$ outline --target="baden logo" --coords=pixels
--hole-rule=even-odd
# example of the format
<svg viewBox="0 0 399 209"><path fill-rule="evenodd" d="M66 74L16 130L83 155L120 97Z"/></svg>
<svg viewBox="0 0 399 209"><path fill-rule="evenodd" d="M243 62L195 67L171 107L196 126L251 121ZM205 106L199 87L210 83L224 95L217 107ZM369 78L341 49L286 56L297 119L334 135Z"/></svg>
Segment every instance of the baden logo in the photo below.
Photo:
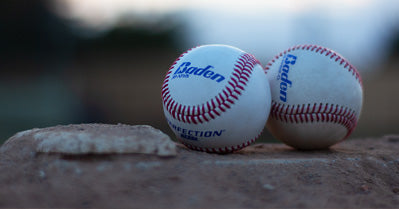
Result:
<svg viewBox="0 0 399 209"><path fill-rule="evenodd" d="M179 78L189 78L191 74L192 75L197 76L201 76L205 78L208 78L217 82L221 82L221 81L225 80L225 77L211 70L212 69L214 69L214 67L210 65L209 65L204 68L202 68L191 66L191 62L183 62L178 68L175 72L172 77L172 79Z"/></svg>
<svg viewBox="0 0 399 209"><path fill-rule="evenodd" d="M283 57L283 60L281 64L277 78L277 80L280 80L280 100L284 102L288 101L287 100L287 90L292 87L292 81L289 80L288 75L290 69L290 65L295 65L295 64L297 57L293 55L289 54L288 54Z"/></svg>

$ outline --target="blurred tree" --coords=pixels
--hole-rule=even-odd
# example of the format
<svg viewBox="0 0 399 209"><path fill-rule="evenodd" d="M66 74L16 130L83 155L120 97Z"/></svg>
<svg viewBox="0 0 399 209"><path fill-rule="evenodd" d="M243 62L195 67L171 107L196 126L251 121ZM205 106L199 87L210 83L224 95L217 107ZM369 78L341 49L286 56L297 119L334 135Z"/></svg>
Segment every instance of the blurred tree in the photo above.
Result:
<svg viewBox="0 0 399 209"><path fill-rule="evenodd" d="M126 24L122 27L116 27L98 36L80 36L78 28L74 26L73 21L59 17L53 11L49 0L1 0L0 5L0 120L0 143L16 132L36 127L42 127L72 123L98 122L105 123L112 121L126 122L132 115L127 115L123 118L114 118L111 107L98 103L110 98L98 99L94 97L107 97L101 92L90 92L85 86L77 91L73 76L84 76L83 83L89 79L96 79L93 75L97 71L87 72L98 67L97 60L92 60L79 67L80 61L86 60L87 55L101 53L106 57L118 57L122 54L130 54L123 57L120 62L129 62L129 66L135 63L131 56L145 50L152 50L162 56L165 51L175 51L176 27L169 27L165 30L156 30L158 24L169 24L168 20L144 27ZM108 74L112 75L113 65L118 63L106 63L110 66ZM119 70L130 70L131 68L123 68ZM130 89L118 89L125 92ZM73 71L80 71L75 75Z"/></svg>
<svg viewBox="0 0 399 209"><path fill-rule="evenodd" d="M102 36L94 38L85 38L80 39L79 46L79 51L84 53L88 50L93 50L95 51L100 49L105 50L109 50L128 51L140 49L158 49L162 48L169 49L175 49L176 45L174 41L176 32L174 28L165 31L155 32L149 29L124 26L126 27L117 27L108 32L105 36Z"/></svg>
<svg viewBox="0 0 399 209"><path fill-rule="evenodd" d="M399 25L396 30L393 33L390 46L389 45L390 57L394 57L392 58L397 59L398 56L399 58Z"/></svg>
<svg viewBox="0 0 399 209"><path fill-rule="evenodd" d="M36 1L22 0L15 1L9 0L4 0L0 2L0 23L1 27L0 36L0 54L3 58L0 64L7 64L8 67L3 68L2 71L11 71L16 72L25 71L31 71L33 67L36 75L38 72L62 70L59 68L63 66L70 60L76 39L69 29L65 22L53 14L47 6L47 1L43 0L34 0ZM19 67L25 63L31 68Z"/></svg>

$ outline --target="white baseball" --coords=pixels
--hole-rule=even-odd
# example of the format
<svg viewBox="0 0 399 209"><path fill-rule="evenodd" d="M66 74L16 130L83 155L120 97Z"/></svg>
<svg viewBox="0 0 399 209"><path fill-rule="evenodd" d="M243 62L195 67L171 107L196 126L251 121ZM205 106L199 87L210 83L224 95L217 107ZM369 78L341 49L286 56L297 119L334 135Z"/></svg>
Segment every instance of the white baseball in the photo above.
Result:
<svg viewBox="0 0 399 209"><path fill-rule="evenodd" d="M177 139L190 148L201 151L222 153L238 150L254 142L263 130L270 111L271 102L270 87L263 69L255 57L239 49L225 45L203 45L189 50L181 55L170 68L165 78L162 88L163 109L168 123L176 135Z"/></svg>
<svg viewBox="0 0 399 209"><path fill-rule="evenodd" d="M281 53L268 63L265 69L270 85L272 96L272 105L270 117L267 123L268 130L276 137L288 145L300 149L323 149L335 144L346 138L351 134L355 127L359 118L362 106L362 82L359 72L347 60L337 53L324 47L313 45L300 45L291 48Z"/></svg>

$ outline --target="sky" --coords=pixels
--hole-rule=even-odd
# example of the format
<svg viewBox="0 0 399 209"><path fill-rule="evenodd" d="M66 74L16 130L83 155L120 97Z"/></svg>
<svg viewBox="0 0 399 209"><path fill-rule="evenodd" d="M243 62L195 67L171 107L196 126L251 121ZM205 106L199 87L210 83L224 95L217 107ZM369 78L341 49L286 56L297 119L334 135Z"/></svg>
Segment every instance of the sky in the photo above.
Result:
<svg viewBox="0 0 399 209"><path fill-rule="evenodd" d="M330 48L340 53L349 60L362 71L373 72L386 59L387 53L386 47L393 35L393 31L399 31L399 0L337 0L333 1L311 0L250 0L242 1L220 0L84 0L54 0L54 7L57 13L67 18L75 20L82 26L100 31L106 31L114 27L127 17L131 17L131 24L145 24L152 25L166 16L173 16L181 21L184 26L183 37L179 39L186 48L203 44L212 44L216 43L233 45L255 55L264 64L274 55L292 46L299 44L316 44Z"/></svg>

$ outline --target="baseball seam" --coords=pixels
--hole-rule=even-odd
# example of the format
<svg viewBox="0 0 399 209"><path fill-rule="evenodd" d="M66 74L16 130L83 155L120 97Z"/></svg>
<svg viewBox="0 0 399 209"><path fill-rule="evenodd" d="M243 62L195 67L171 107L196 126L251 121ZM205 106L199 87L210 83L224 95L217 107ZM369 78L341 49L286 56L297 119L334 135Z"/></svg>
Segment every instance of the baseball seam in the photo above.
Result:
<svg viewBox="0 0 399 209"><path fill-rule="evenodd" d="M180 142L182 143L189 148L194 150L206 152L213 153L227 153L242 149L243 148L248 146L255 142L257 138L261 135L262 132L260 132L257 136L241 144L235 145L235 146L216 148L199 147L197 146L191 145L182 141Z"/></svg>
<svg viewBox="0 0 399 209"><path fill-rule="evenodd" d="M298 123L329 122L339 124L343 126L347 129L347 134L343 139L347 138L353 131L357 124L356 111L346 107L335 104L322 103L290 105L282 104L272 100L272 106L270 115L273 119L288 123ZM344 58L337 53L325 47L314 45L297 45L286 50L277 55L268 63L264 69L266 73L275 62L279 58L292 51L299 50L305 50L314 52L322 55L329 56L330 59L340 64L345 69L355 77L355 78L362 88L362 80L360 75L356 68L352 65Z"/></svg>
<svg viewBox="0 0 399 209"><path fill-rule="evenodd" d="M169 90L169 83L170 75L176 64L188 51L182 54L174 63L166 75L162 89L162 95L163 103L167 110L174 119L190 124L193 123L195 124L207 122L219 116L228 109L237 101L239 100L239 97L245 89L253 70L254 66L260 62L252 55L246 53L240 56L236 62L230 79L224 89L213 98L200 105L195 106L183 105L175 101L172 97Z"/></svg>
<svg viewBox="0 0 399 209"><path fill-rule="evenodd" d="M271 68L269 67L274 64L277 59L292 51L299 50L305 50L310 51L321 54L322 55L329 56L330 59L340 64L341 66L344 65L343 69L345 69L353 75L362 87L362 80L360 75L356 68L352 65L344 58L340 55L332 50L321 46L315 45L297 45L286 50L277 55L266 65L264 69L267 75L267 71Z"/></svg>
<svg viewBox="0 0 399 209"><path fill-rule="evenodd" d="M273 100L270 116L273 119L288 123L302 123L325 122L329 122L339 124L343 126L347 129L347 133L344 138L348 137L353 131L357 124L357 120L355 111L347 107L342 106L335 104L326 104L320 103L296 105L289 105L278 103Z"/></svg>
<svg viewBox="0 0 399 209"><path fill-rule="evenodd" d="M169 69L165 77L162 89L162 97L163 103L167 110L174 119L190 124L193 123L195 124L207 122L219 116L233 105L239 98L239 97L245 89L253 70L256 64L261 64L253 55L245 53L238 58L236 62L230 79L224 89L220 93L210 100L201 105L194 106L182 105L175 101L171 96L169 88L169 84L170 76L178 61L186 54L197 47L194 47L181 54L175 61ZM186 143L182 140L179 141L189 148L194 150L212 153L227 153L239 150L255 142L256 139L261 135L262 131L255 137L238 145L214 148L202 147L197 146Z"/></svg>

